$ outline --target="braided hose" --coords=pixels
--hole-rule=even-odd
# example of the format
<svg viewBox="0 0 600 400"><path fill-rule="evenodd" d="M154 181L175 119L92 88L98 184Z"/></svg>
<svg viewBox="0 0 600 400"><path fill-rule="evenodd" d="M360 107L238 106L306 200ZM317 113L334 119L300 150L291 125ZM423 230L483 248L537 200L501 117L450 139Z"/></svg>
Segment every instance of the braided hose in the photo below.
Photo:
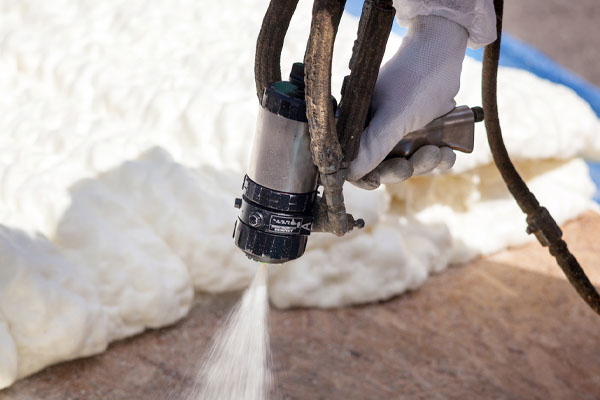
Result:
<svg viewBox="0 0 600 400"><path fill-rule="evenodd" d="M582 298L596 313L600 314L600 296L573 255L569 251L566 243L562 238L562 232L548 211L540 205L516 170L508 155L502 136L497 107L497 75L500 52L503 12L503 0L494 0L497 25L497 39L485 48L483 59L482 86L482 101L485 112L484 119L488 140L494 161L508 188L523 212L527 215L528 233L533 233L543 246L549 247L549 251L556 259L568 280Z"/></svg>

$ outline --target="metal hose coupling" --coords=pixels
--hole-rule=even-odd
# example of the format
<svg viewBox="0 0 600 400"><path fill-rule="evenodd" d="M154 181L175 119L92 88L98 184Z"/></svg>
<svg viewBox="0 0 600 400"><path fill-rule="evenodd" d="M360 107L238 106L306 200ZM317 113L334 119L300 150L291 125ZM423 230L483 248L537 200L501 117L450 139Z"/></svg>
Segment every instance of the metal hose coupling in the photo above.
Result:
<svg viewBox="0 0 600 400"><path fill-rule="evenodd" d="M319 197L315 203L313 210L313 214L315 218L312 229L313 232L327 232L342 236L355 228L362 229L365 225L364 219L359 219L355 220L353 216L347 213L345 208L342 188L345 181L346 173L346 168L333 173L320 175L320 181L323 185L323 196Z"/></svg>

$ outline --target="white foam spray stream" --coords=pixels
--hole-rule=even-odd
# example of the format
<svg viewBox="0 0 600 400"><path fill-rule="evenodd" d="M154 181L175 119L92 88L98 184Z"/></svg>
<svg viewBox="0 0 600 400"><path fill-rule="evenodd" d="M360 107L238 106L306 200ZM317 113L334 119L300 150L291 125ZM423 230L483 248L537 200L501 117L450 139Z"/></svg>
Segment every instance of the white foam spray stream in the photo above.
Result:
<svg viewBox="0 0 600 400"><path fill-rule="evenodd" d="M271 385L271 374L268 363L269 358L268 311L267 278L267 264L260 264L253 280L240 301L233 309L227 319L224 326L216 332L213 344L203 360L196 384L190 393L183 397L186 400L263 400L267 398Z"/></svg>

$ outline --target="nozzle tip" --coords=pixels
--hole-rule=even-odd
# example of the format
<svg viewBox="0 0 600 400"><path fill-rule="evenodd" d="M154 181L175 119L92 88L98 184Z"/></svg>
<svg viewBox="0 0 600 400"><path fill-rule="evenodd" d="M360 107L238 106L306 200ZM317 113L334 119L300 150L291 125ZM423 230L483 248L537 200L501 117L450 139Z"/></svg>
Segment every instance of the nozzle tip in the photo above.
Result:
<svg viewBox="0 0 600 400"><path fill-rule="evenodd" d="M484 111L482 107L472 107L471 110L473 112L474 118L474 122L480 122L484 120Z"/></svg>

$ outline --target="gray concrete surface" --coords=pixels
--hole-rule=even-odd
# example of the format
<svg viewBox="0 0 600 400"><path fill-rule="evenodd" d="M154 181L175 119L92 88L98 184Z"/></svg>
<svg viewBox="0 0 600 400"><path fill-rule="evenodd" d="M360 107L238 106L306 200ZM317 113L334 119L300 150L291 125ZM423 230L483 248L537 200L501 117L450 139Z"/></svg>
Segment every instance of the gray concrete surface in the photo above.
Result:
<svg viewBox="0 0 600 400"><path fill-rule="evenodd" d="M567 68L596 85L600 87L600 0L505 0L504 25L505 31L518 38L536 47Z"/></svg>

